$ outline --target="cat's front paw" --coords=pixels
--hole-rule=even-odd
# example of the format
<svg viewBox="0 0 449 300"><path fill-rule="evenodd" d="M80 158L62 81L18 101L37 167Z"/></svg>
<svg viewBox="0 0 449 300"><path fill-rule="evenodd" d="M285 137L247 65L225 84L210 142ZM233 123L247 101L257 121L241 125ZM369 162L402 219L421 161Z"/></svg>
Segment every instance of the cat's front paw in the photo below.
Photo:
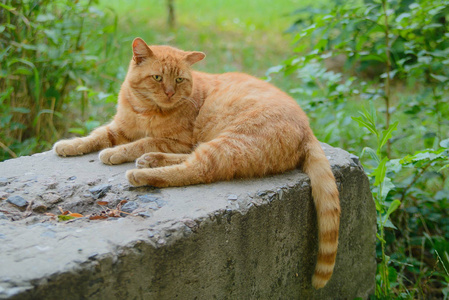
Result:
<svg viewBox="0 0 449 300"><path fill-rule="evenodd" d="M99 154L99 159L105 164L111 165L115 165L124 163L128 161L128 158L116 148L110 148L102 150Z"/></svg>
<svg viewBox="0 0 449 300"><path fill-rule="evenodd" d="M85 154L89 152L88 148L84 142L79 138L75 138L77 139L67 140L62 140L54 144L53 149L56 154L60 156L66 157L67 156L76 156Z"/></svg>

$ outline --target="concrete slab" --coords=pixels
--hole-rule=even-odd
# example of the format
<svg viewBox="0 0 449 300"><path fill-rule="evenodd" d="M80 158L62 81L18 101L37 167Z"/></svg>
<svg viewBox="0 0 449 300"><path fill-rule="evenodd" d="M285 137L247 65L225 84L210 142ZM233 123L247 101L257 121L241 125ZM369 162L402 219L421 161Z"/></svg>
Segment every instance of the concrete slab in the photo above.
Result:
<svg viewBox="0 0 449 300"><path fill-rule="evenodd" d="M376 214L367 179L356 157L344 151L322 144L329 159L340 188L342 214L339 252L333 277L325 288L317 291L310 285L316 258L317 245L316 216L311 197L308 177L298 170L271 177L167 189L133 188L127 183L124 173L134 165L109 166L101 164L96 154L62 159L49 152L18 158L0 163L0 299L308 299L342 299L365 298L374 291L376 266L375 251ZM44 213L60 214L59 208L86 216L105 214L106 208L113 209L124 199L128 201L121 209L132 214L121 217L93 220L86 217L64 221L58 221Z"/></svg>

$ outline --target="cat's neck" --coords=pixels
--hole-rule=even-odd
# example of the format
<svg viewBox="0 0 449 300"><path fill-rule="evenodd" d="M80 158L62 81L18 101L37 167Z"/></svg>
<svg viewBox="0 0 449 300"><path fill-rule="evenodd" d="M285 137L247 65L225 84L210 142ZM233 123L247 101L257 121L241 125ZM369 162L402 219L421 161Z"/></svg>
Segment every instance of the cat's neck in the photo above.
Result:
<svg viewBox="0 0 449 300"><path fill-rule="evenodd" d="M198 107L201 108L203 105L205 100L213 90L216 85L216 75L197 71L192 71L193 87L191 97L196 102Z"/></svg>

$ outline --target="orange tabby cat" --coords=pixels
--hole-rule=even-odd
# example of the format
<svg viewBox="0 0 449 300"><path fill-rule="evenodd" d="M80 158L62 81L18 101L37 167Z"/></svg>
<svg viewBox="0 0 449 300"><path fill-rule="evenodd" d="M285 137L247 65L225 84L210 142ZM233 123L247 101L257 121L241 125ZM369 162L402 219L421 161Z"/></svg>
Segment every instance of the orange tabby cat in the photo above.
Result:
<svg viewBox="0 0 449 300"><path fill-rule="evenodd" d="M310 177L314 201L318 215L319 237L319 253L312 283L315 288L322 288L332 276L337 251L340 214L339 195L331 168L319 143L309 126L306 115L291 97L270 84L245 74L234 73L210 74L192 71L190 66L206 57L203 52L186 52L167 46L148 46L141 38L136 38L132 45L134 55L125 80L120 90L117 113L110 124L97 128L87 137L59 141L54 146L54 151L61 156L80 155L100 150L99 158L103 163L113 165L136 160L137 169L129 170L126 175L131 184L138 186L149 185L159 187L180 186L246 177L254 177L284 172L300 166Z"/></svg>

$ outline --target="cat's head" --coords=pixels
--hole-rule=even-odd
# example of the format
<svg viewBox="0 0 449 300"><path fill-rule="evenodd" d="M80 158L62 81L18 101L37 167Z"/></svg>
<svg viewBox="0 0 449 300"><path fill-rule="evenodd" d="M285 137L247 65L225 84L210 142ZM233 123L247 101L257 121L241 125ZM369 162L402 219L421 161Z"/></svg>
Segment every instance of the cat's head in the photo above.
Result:
<svg viewBox="0 0 449 300"><path fill-rule="evenodd" d="M134 93L141 100L142 106L146 103L168 109L177 105L182 101L188 101L184 98L191 96L193 85L191 71L191 65L203 59L206 55L201 52L190 52L184 51L168 46L148 46L141 38L137 38L132 42L133 56L126 79Z"/></svg>

